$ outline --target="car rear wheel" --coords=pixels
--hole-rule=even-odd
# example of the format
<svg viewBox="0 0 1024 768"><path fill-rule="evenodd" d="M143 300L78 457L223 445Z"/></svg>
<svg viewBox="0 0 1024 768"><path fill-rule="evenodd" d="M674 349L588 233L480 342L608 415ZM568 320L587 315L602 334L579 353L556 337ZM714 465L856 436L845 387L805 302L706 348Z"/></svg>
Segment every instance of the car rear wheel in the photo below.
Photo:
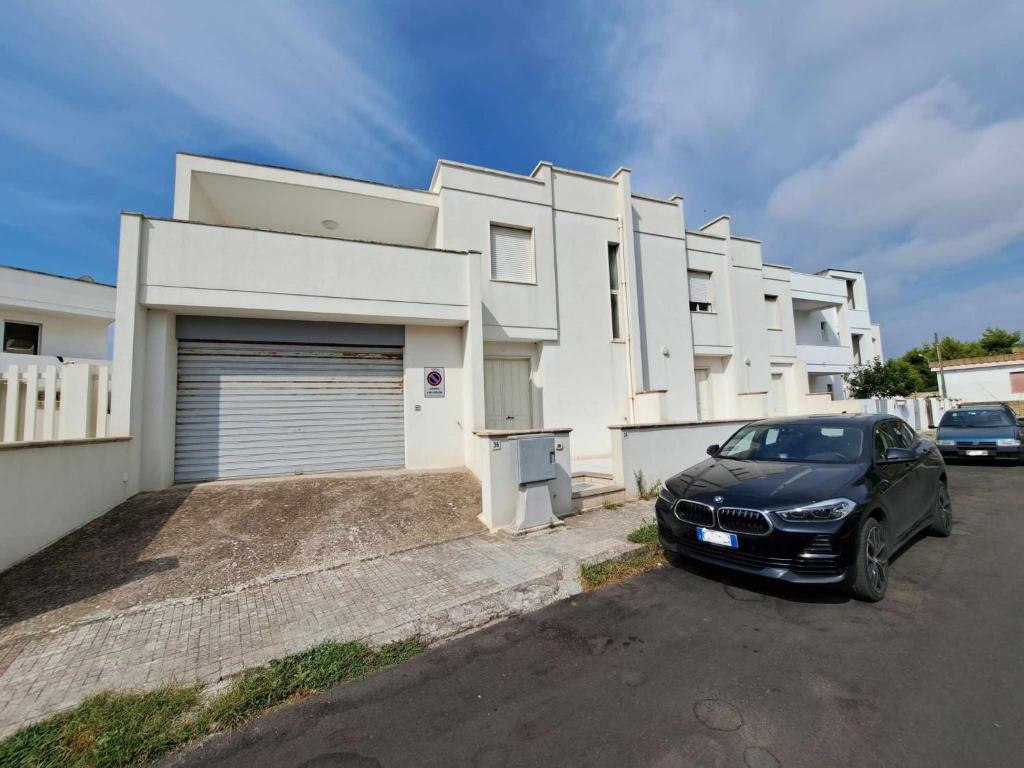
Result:
<svg viewBox="0 0 1024 768"><path fill-rule="evenodd" d="M948 537L952 531L952 508L946 484L944 483L940 485L934 513L934 518L929 528L929 532L936 536L943 537Z"/></svg>
<svg viewBox="0 0 1024 768"><path fill-rule="evenodd" d="M852 594L858 599L870 602L877 602L884 597L888 582L888 548L884 528L878 519L868 518L862 525L858 534L857 554L849 587Z"/></svg>

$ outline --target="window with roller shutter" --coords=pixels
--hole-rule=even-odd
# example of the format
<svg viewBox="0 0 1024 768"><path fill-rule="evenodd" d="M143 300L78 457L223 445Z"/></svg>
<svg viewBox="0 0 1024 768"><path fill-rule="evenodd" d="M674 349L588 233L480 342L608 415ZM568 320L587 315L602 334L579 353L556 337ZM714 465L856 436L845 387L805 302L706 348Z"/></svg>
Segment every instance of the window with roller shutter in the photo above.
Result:
<svg viewBox="0 0 1024 768"><path fill-rule="evenodd" d="M689 295L690 311L695 312L713 312L712 298L711 273L695 271L688 271Z"/></svg>
<svg viewBox="0 0 1024 768"><path fill-rule="evenodd" d="M491 279L498 281L525 283L531 284L536 282L534 251L533 252L532 230L514 228L492 224L490 232L491 266Z"/></svg>

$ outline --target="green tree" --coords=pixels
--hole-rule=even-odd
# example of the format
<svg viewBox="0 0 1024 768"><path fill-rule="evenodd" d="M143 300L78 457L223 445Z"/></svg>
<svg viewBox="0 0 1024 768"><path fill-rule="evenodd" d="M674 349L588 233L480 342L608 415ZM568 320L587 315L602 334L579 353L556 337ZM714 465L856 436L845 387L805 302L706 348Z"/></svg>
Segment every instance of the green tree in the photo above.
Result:
<svg viewBox="0 0 1024 768"><path fill-rule="evenodd" d="M935 349L933 344L924 344L907 351L901 358L914 368L922 383L922 391L930 392L938 390L937 374L929 369L935 358Z"/></svg>
<svg viewBox="0 0 1024 768"><path fill-rule="evenodd" d="M1021 331L1014 332L996 327L987 327L979 340L979 344L985 349L985 355L993 355L1008 354L1012 352L1014 347L1021 344Z"/></svg>
<svg viewBox="0 0 1024 768"><path fill-rule="evenodd" d="M940 339L939 346L944 360L987 356L985 349L978 341L971 341L965 342L948 336Z"/></svg>
<svg viewBox="0 0 1024 768"><path fill-rule="evenodd" d="M899 358L887 360L883 363L878 357L868 364L855 367L844 379L852 398L899 397L908 396L921 389L924 384L914 367L905 360Z"/></svg>

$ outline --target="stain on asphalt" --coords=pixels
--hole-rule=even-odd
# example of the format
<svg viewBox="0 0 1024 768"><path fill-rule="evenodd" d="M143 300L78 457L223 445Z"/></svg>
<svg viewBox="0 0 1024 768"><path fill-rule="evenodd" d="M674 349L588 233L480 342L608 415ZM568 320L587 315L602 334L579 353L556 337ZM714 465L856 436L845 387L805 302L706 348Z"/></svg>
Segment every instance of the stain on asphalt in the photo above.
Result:
<svg viewBox="0 0 1024 768"><path fill-rule="evenodd" d="M318 756L299 764L296 768L381 768L380 760L353 753L340 753L330 753Z"/></svg>
<svg viewBox="0 0 1024 768"><path fill-rule="evenodd" d="M768 599L766 596L753 591L747 590L741 588L727 583L723 587L726 594L731 598L738 601L753 602L764 602Z"/></svg>
<svg viewBox="0 0 1024 768"><path fill-rule="evenodd" d="M744 750L743 756L745 765L749 768L780 768L780 764L778 760L770 750L761 747L753 746Z"/></svg>
<svg viewBox="0 0 1024 768"><path fill-rule="evenodd" d="M642 671L638 669L626 669L619 672L619 679L622 684L628 687L635 688L644 685L648 679L647 675Z"/></svg>
<svg viewBox="0 0 1024 768"><path fill-rule="evenodd" d="M509 759L508 751L505 747L497 745L489 745L479 749L472 757L472 764L473 768L503 768L508 765Z"/></svg>
<svg viewBox="0 0 1024 768"><path fill-rule="evenodd" d="M716 731L736 731L744 724L743 716L737 708L728 702L717 699L705 699L695 703L693 707L694 716L705 726Z"/></svg>

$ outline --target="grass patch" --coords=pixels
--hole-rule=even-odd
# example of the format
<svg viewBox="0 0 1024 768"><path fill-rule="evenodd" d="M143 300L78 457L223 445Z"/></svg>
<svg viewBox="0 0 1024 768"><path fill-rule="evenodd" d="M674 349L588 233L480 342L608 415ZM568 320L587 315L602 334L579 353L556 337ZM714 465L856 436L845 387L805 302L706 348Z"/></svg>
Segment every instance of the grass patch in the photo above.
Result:
<svg viewBox="0 0 1024 768"><path fill-rule="evenodd" d="M665 562L664 555L659 546L648 544L638 551L619 558L592 565L581 566L581 580L584 591L592 591L658 567Z"/></svg>
<svg viewBox="0 0 1024 768"><path fill-rule="evenodd" d="M644 544L654 544L658 543L658 527L656 523L651 523L642 526L627 535L627 540L633 543Z"/></svg>
<svg viewBox="0 0 1024 768"><path fill-rule="evenodd" d="M624 556L592 565L581 566L580 577L584 591L591 591L634 576L660 566L666 562L662 549L658 541L658 531L657 524L652 522L644 525L628 534L627 540L636 544L643 544L641 548Z"/></svg>
<svg viewBox="0 0 1024 768"><path fill-rule="evenodd" d="M376 649L361 643L326 643L244 673L226 692L203 704L200 687L167 687L144 693L103 693L92 696L74 708L19 731L0 742L0 768L115 768L144 765L212 732L232 728L274 706L352 680L408 659L425 649L419 641L401 641Z"/></svg>

